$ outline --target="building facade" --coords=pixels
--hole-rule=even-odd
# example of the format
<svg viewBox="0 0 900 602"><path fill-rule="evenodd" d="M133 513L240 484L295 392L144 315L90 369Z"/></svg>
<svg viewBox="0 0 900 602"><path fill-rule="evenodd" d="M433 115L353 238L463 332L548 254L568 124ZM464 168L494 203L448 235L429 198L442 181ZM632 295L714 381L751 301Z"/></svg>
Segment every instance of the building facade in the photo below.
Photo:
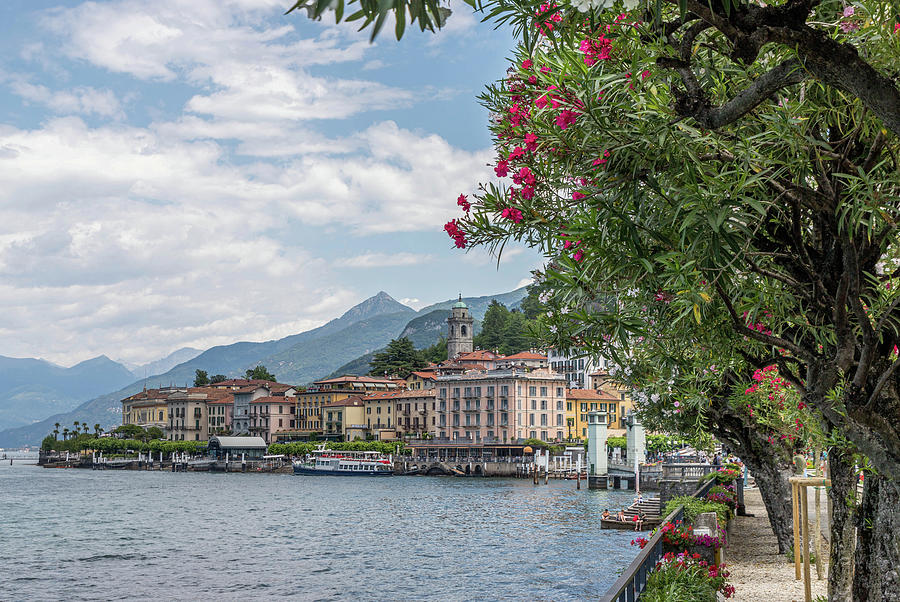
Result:
<svg viewBox="0 0 900 602"><path fill-rule="evenodd" d="M233 404L233 396L229 395L219 399L215 399L207 402L208 428L208 432L210 436L221 434L230 433L232 428Z"/></svg>
<svg viewBox="0 0 900 602"><path fill-rule="evenodd" d="M175 441L182 441L186 440L203 441L208 440L208 418L207 393L192 388L185 391L172 394L167 398L168 414L169 418L166 431L167 439Z"/></svg>
<svg viewBox="0 0 900 602"><path fill-rule="evenodd" d="M562 441L565 437L565 380L548 369L524 370L513 369L476 372L439 377L437 382L435 431L438 438L459 441L511 443L530 438L552 441Z"/></svg>
<svg viewBox="0 0 900 602"><path fill-rule="evenodd" d="M303 392L297 393L297 405L295 426L297 435L301 437L308 436L313 433L326 432L322 412L324 405L353 396L363 396L376 391L390 391L399 389L399 385L396 380L363 376L346 375L339 377L317 381Z"/></svg>
<svg viewBox="0 0 900 602"><path fill-rule="evenodd" d="M367 438L368 431L365 418L365 404L362 397L358 395L354 395L335 401L327 403L321 408L324 416L324 428L323 435L329 438L340 439L346 441L363 440Z"/></svg>
<svg viewBox="0 0 900 602"><path fill-rule="evenodd" d="M566 437L572 441L582 441L588 438L588 412L598 412L606 413L608 436L619 436L624 433L624 423L619 421L626 416L620 408L622 401L617 394L605 390L583 389L567 389L566 396L566 420L567 424Z"/></svg>
<svg viewBox="0 0 900 602"><path fill-rule="evenodd" d="M578 357L560 352L551 348L548 353L549 366L555 371L564 375L568 388L577 389L599 388L593 386L590 375L600 369L606 367L606 360L602 358Z"/></svg>
<svg viewBox="0 0 900 602"><path fill-rule="evenodd" d="M168 409L167 400L169 396L180 391L183 392L187 389L167 388L148 389L121 400L122 406L122 425L132 424L146 428L156 427L165 430L168 425Z"/></svg>
<svg viewBox="0 0 900 602"><path fill-rule="evenodd" d="M268 444L275 440L274 434L294 430L295 418L296 398L289 396L264 396L252 400L249 404L249 432L251 436L259 436Z"/></svg>

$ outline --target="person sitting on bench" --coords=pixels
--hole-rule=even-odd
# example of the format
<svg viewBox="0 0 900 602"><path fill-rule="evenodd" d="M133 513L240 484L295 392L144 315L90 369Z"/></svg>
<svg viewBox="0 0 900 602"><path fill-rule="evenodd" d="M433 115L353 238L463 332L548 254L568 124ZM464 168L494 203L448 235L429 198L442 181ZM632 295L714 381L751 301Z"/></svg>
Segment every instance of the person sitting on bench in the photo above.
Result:
<svg viewBox="0 0 900 602"><path fill-rule="evenodd" d="M616 516L616 520L622 522L626 522L625 514L623 509L620 509L617 514Z"/></svg>

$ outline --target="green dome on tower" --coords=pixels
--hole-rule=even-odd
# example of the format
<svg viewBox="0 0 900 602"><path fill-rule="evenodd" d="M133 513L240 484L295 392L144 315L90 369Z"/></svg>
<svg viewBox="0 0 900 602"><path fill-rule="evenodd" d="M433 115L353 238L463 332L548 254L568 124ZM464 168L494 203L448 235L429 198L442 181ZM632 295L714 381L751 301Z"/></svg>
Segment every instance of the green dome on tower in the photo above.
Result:
<svg viewBox="0 0 900 602"><path fill-rule="evenodd" d="M458 308L463 309L467 309L467 305L463 302L461 298L461 294L460 293L459 300L451 307L454 309Z"/></svg>

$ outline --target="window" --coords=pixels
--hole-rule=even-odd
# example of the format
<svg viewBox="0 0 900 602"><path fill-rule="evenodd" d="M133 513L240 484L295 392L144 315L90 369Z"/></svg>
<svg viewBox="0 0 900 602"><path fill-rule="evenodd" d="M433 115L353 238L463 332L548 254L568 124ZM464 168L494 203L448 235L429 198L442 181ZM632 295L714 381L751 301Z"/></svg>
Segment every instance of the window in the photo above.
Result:
<svg viewBox="0 0 900 602"><path fill-rule="evenodd" d="M503 396L508 396L508 386L506 385L502 385L501 387L501 391L500 395Z"/></svg>
<svg viewBox="0 0 900 602"><path fill-rule="evenodd" d="M476 386L475 388L474 386L474 396L479 397L481 396L481 388L480 386Z"/></svg>
<svg viewBox="0 0 900 602"><path fill-rule="evenodd" d="M558 430L556 436L557 440L562 440L563 438L563 432Z"/></svg>
<svg viewBox="0 0 900 602"><path fill-rule="evenodd" d="M564 424L564 416L561 414L557 414L557 418L556 423L557 426L563 426Z"/></svg>
<svg viewBox="0 0 900 602"><path fill-rule="evenodd" d="M536 396L536 392L537 388L536 386L529 386L529 396Z"/></svg>
<svg viewBox="0 0 900 602"><path fill-rule="evenodd" d="M601 403L600 406L600 411L607 411L607 404L605 403Z"/></svg>
<svg viewBox="0 0 900 602"><path fill-rule="evenodd" d="M487 396L490 397L494 397L494 390L495 390L494 386L488 386L487 389Z"/></svg>
<svg viewBox="0 0 900 602"><path fill-rule="evenodd" d="M563 388L559 387L556 390L556 396L559 397L564 397L564 392Z"/></svg>
<svg viewBox="0 0 900 602"><path fill-rule="evenodd" d="M547 431L541 431L541 440L545 440L544 441L548 440Z"/></svg>
<svg viewBox="0 0 900 602"><path fill-rule="evenodd" d="M581 412L587 412L588 410L588 404L586 403L581 403L580 406Z"/></svg>
<svg viewBox="0 0 900 602"><path fill-rule="evenodd" d="M547 390L548 390L546 386L542 386L541 388L540 386L540 396L542 397L546 397L547 395Z"/></svg>
<svg viewBox="0 0 900 602"><path fill-rule="evenodd" d="M278 426L281 427L283 426L282 420L280 417L278 420Z"/></svg>
<svg viewBox="0 0 900 602"><path fill-rule="evenodd" d="M562 400L558 400L557 403L557 411L563 411L564 403Z"/></svg>
<svg viewBox="0 0 900 602"><path fill-rule="evenodd" d="M460 390L458 387L453 389L453 397L455 398L459 398L459 394Z"/></svg>
<svg viewBox="0 0 900 602"><path fill-rule="evenodd" d="M536 436L537 432L533 430L529 432L529 434L530 438L534 439L538 438Z"/></svg>
<svg viewBox="0 0 900 602"><path fill-rule="evenodd" d="M536 410L537 408L537 404L536 400L531 400L531 408L532 410Z"/></svg>
<svg viewBox="0 0 900 602"><path fill-rule="evenodd" d="M534 426L535 424L535 416L534 414L530 414L529 417L529 424L530 426Z"/></svg>
<svg viewBox="0 0 900 602"><path fill-rule="evenodd" d="M439 391L439 395L437 395L441 398L446 398L447 389L443 388L442 387Z"/></svg>
<svg viewBox="0 0 900 602"><path fill-rule="evenodd" d="M541 400L541 410L547 410L547 401L545 400Z"/></svg>
<svg viewBox="0 0 900 602"><path fill-rule="evenodd" d="M548 424L547 418L547 414L543 414L542 412L541 417L541 426L547 426Z"/></svg>
<svg viewBox="0 0 900 602"><path fill-rule="evenodd" d="M596 411L597 409L597 405L599 405L595 402L594 402L590 404L591 411Z"/></svg>

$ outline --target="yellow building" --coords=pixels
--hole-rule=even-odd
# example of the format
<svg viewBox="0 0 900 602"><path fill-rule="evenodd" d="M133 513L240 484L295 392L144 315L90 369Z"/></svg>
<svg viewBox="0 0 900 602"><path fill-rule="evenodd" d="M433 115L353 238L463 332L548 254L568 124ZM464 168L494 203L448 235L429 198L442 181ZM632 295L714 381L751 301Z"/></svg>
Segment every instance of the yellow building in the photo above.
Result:
<svg viewBox="0 0 900 602"><path fill-rule="evenodd" d="M297 394L296 434L302 437L315 432L325 432L325 426L322 414L323 407L327 404L342 400L355 395L363 395L373 392L395 390L399 388L397 382L389 379L349 375L315 382L304 391Z"/></svg>
<svg viewBox="0 0 900 602"><path fill-rule="evenodd" d="M574 441L587 439L587 412L592 411L598 411L607 412L608 436L618 436L625 434L623 429L620 433L618 425L621 414L619 406L621 401L618 396L603 390L579 389L566 389L566 437Z"/></svg>
<svg viewBox="0 0 900 602"><path fill-rule="evenodd" d="M407 390L421 390L434 389L437 377L434 369L423 369L425 370L412 372L406 379L406 386Z"/></svg>
<svg viewBox="0 0 900 602"><path fill-rule="evenodd" d="M618 421L614 428L621 431L621 433L616 432L616 436L624 435L625 427L625 420L628 414L634 411L634 405L627 388L613 380L607 372L600 370L589 375L591 383L591 387L595 390L603 390L619 398L617 417Z"/></svg>
<svg viewBox="0 0 900 602"><path fill-rule="evenodd" d="M367 431L365 419L365 404L360 396L356 395L328 403L321 408L324 416L324 435L330 438L339 436L345 441L362 440L366 439Z"/></svg>
<svg viewBox="0 0 900 602"><path fill-rule="evenodd" d="M133 424L144 428L157 427L164 430L167 426L168 418L167 400L170 395L180 392L184 392L184 389L166 388L162 389L148 389L121 400L122 406L122 425Z"/></svg>

